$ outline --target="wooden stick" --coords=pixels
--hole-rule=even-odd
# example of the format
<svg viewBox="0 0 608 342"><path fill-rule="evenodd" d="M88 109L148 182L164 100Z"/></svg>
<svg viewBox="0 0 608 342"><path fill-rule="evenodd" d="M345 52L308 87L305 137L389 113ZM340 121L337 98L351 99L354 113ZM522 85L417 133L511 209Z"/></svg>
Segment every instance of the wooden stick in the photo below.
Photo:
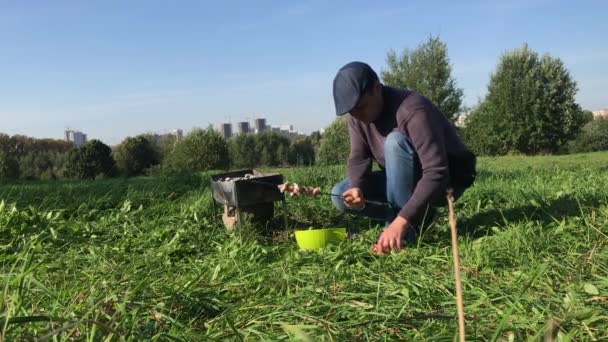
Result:
<svg viewBox="0 0 608 342"><path fill-rule="evenodd" d="M459 327L459 341L464 342L465 340L465 327L463 303L463 299L461 283L459 258L456 222L453 205L454 198L453 197L453 190L450 188L447 195L449 210L449 222L451 230L451 234L453 251L454 268L457 298L457 303Z"/></svg>

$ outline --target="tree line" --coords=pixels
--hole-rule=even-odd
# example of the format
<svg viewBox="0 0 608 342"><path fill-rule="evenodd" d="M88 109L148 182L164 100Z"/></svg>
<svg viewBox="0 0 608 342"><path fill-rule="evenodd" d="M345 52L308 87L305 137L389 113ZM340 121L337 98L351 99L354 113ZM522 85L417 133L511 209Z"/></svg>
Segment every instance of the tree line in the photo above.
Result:
<svg viewBox="0 0 608 342"><path fill-rule="evenodd" d="M10 136L5 134L0 133L0 178L49 179L61 177L67 161L67 154L73 147L72 143L60 140L50 139L36 139L21 135Z"/></svg>
<svg viewBox="0 0 608 342"><path fill-rule="evenodd" d="M306 166L325 162L316 156L320 146L321 134L317 131L306 137L289 138L275 132L265 132L257 134L248 133L225 139L211 127L205 128L195 128L180 141L171 136L155 137L151 135L141 135L124 139L120 144L111 147L98 140L91 140L76 149L70 142L49 139L39 140L22 136L0 135L0 179L50 179L65 178L88 179L122 176L154 175L186 171L193 172L214 169L220 170L242 168L296 166Z"/></svg>
<svg viewBox="0 0 608 342"><path fill-rule="evenodd" d="M414 90L428 97L456 126L467 145L478 155L535 154L573 153L608 150L608 118L594 118L590 111L582 109L575 99L578 87L563 62L558 58L545 54L541 56L527 45L503 53L490 77L486 95L472 109L462 105L463 90L459 88L453 76L446 43L432 35L413 49L405 49L399 54L391 50L386 55L387 68L379 73L383 84ZM111 177L119 175L130 176L186 171L200 171L216 169L344 164L348 158L349 140L345 117L338 117L322 133L316 132L307 137L291 139L276 133L243 134L226 140L210 127L194 129L179 142L170 136L164 136L159 139L145 135L130 137L112 148L94 139L79 148L73 148L71 143L49 139L38 139L0 134L0 178L42 179Z"/></svg>

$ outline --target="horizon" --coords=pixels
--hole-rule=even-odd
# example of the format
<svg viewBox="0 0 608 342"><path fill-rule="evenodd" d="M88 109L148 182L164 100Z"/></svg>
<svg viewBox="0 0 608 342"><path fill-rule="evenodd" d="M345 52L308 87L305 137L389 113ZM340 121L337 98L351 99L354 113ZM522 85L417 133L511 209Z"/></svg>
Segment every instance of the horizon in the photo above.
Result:
<svg viewBox="0 0 608 342"><path fill-rule="evenodd" d="M447 44L452 73L458 87L464 90L463 105L470 107L483 98L492 72L504 52L522 47L524 43L541 55L547 53L562 60L579 87L576 99L583 109L594 111L608 107L605 95L608 85L608 47L601 43L608 32L601 18L608 5L600 1L585 1L574 5L566 1L535 0L529 1L518 0L507 3L476 1L449 3L438 1L410 4L394 1L372 4L360 1L286 3L275 1L221 3L186 1L177 6L154 1L80 3L68 1L27 5L20 3L0 3L0 72L8 81L0 85L0 133L61 140L67 127L81 131L89 137L114 146L128 136L181 129L186 133L196 127L218 126L224 122L253 121L254 116L274 126L293 125L295 130L307 134L324 129L335 117L330 83L339 67L353 60L367 61L378 73L386 68L385 56L391 48L399 54L405 48L414 49L432 34Z"/></svg>

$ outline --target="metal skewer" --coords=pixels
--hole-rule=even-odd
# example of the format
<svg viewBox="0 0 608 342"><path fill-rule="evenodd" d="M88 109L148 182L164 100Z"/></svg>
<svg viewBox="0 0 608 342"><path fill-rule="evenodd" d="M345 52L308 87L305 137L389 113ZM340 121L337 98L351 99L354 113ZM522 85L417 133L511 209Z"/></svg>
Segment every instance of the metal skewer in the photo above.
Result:
<svg viewBox="0 0 608 342"><path fill-rule="evenodd" d="M364 199L365 203L375 205L392 207L390 203L381 201L379 201ZM248 178L250 179L242 179L250 182L257 183L263 185L275 187L279 186L276 184L260 181L254 179ZM327 192L321 192L318 194L323 195L338 197L344 199L345 197L340 194L336 194Z"/></svg>
<svg viewBox="0 0 608 342"><path fill-rule="evenodd" d="M391 204L387 202L378 201L370 200L365 199L364 201L369 204L392 207L391 206ZM319 194L332 196L334 197L338 197L344 199L345 197L339 194L329 193L322 192Z"/></svg>

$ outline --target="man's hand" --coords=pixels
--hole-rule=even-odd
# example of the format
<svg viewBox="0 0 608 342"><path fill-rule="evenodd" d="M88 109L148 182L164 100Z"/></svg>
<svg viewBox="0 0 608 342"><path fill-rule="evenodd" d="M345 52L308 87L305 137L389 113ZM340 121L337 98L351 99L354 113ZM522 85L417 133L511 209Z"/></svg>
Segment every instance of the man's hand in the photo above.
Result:
<svg viewBox="0 0 608 342"><path fill-rule="evenodd" d="M372 246L372 252L380 254L388 253L392 251L399 251L402 247L401 243L402 239L407 231L408 227L408 223L406 219L398 215L393 221L383 232L375 245Z"/></svg>
<svg viewBox="0 0 608 342"><path fill-rule="evenodd" d="M365 200L363 196L363 194L360 188L350 188L342 194L345 205L350 208L358 209L362 209L365 205Z"/></svg>

